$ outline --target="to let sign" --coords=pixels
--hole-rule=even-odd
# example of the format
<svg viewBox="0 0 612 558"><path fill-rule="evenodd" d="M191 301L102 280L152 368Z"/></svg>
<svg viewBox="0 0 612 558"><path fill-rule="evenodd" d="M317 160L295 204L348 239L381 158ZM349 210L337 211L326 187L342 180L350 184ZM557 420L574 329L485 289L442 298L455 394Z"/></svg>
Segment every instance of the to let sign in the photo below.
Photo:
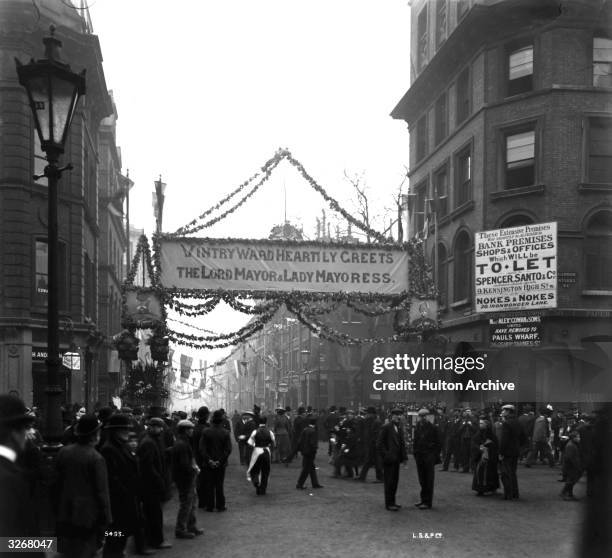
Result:
<svg viewBox="0 0 612 558"><path fill-rule="evenodd" d="M475 233L475 292L477 312L493 312L553 308L557 307L557 222L551 222Z"/></svg>

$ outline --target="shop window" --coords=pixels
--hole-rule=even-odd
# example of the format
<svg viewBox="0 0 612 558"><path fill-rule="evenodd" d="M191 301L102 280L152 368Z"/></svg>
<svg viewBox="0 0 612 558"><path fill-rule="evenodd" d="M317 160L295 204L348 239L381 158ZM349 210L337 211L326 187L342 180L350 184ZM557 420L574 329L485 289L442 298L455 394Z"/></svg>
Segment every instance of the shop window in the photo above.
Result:
<svg viewBox="0 0 612 558"><path fill-rule="evenodd" d="M535 128L534 127L519 132L507 133L505 136L505 188L511 188L529 186L535 184L535 169L536 165L535 150Z"/></svg>
<svg viewBox="0 0 612 558"><path fill-rule="evenodd" d="M597 37L593 39L593 85L597 87L612 87L612 39Z"/></svg>
<svg viewBox="0 0 612 558"><path fill-rule="evenodd" d="M527 92L533 90L533 44L513 51L508 54L508 96L514 95Z"/></svg>
<svg viewBox="0 0 612 558"><path fill-rule="evenodd" d="M586 228L585 243L585 285L587 289L594 290L599 290L612 291L612 211L604 210L598 212L589 220Z"/></svg>

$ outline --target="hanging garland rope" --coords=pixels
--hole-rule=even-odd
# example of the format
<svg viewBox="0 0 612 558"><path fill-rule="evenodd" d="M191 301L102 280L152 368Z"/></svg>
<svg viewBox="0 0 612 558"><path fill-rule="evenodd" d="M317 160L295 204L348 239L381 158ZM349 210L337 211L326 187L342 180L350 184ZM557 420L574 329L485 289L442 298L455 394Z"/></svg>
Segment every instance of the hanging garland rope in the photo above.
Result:
<svg viewBox="0 0 612 558"><path fill-rule="evenodd" d="M217 204L189 223L168 236L181 236L194 233L211 226L222 220L244 204L270 177L272 172L282 160L287 160L301 175L308 184L323 197L332 210L342 215L346 220L366 234L381 243L390 242L383 234L373 229L367 224L357 219L341 206L338 201L329 195L326 190L313 179L302 164L292 155L288 149L279 149L272 158L267 161L261 169L263 175L251 190L236 204L218 216L203 223L196 223L206 217L226 203L230 199L245 188L257 177L259 173L255 174Z"/></svg>
<svg viewBox="0 0 612 558"><path fill-rule="evenodd" d="M214 296L205 302L200 304L193 304L193 305L185 303L173 297L169 297L168 304L171 308L184 315L195 316L207 314L215 308L222 298L221 296Z"/></svg>

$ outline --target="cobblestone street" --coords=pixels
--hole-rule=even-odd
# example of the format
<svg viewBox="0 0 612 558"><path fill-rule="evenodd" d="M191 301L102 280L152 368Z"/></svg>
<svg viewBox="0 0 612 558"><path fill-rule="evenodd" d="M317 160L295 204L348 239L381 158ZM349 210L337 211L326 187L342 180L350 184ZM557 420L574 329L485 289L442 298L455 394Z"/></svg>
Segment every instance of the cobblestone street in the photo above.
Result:
<svg viewBox="0 0 612 558"><path fill-rule="evenodd" d="M412 506L418 500L419 488L413 457L401 470L398 503L404 506L398 513L387 512L383 506L383 485L371 483L375 474L370 470L368 483L332 478L325 449L321 443L318 457L319 479L325 489L297 491L294 487L300 469L296 461L288 467L273 464L268 493L265 497L256 496L233 452L226 479L227 513L211 513L198 509L198 523L206 532L195 540L174 540L173 525L177 509L175 497L165 508L166 537L174 546L171 550L157 551L156 556L181 557L212 556L250 557L254 556L319 557L376 557L405 556L461 558L465 556L529 558L546 555L562 558L575 556L574 541L579 536L585 495L584 478L576 487L577 502L564 502L557 496L561 488L558 466L552 470L542 465L529 469L519 466L520 501L505 502L500 495L478 498L471 490L471 475L454 472L437 472L433 509L421 511ZM418 539L420 534L441 533L442 539Z"/></svg>

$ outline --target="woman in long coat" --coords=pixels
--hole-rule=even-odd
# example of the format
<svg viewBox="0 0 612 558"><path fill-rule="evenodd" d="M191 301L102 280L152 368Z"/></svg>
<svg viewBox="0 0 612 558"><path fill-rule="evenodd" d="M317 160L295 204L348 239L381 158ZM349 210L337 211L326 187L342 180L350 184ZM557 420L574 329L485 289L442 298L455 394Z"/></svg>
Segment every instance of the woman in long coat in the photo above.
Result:
<svg viewBox="0 0 612 558"><path fill-rule="evenodd" d="M291 451L291 423L285 413L286 412L284 408L277 408L273 424L273 430L276 441L276 457L273 461L278 462L286 463Z"/></svg>
<svg viewBox="0 0 612 558"><path fill-rule="evenodd" d="M476 492L478 496L482 496L486 492L493 492L500 487L498 472L498 442L497 438L493 432L490 422L485 419L480 419L478 432L472 437L471 450L471 457L475 467L473 478L472 489Z"/></svg>

